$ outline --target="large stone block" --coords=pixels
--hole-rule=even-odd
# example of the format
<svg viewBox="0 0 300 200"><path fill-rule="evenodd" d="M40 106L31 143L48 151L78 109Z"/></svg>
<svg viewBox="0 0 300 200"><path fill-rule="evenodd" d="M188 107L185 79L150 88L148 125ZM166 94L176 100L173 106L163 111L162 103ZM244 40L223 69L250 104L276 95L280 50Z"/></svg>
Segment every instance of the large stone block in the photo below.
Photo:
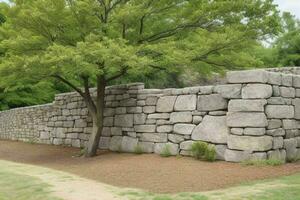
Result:
<svg viewBox="0 0 300 200"><path fill-rule="evenodd" d="M153 153L154 151L154 143L152 142L139 142L138 145L142 150L143 152L148 153Z"/></svg>
<svg viewBox="0 0 300 200"><path fill-rule="evenodd" d="M155 114L150 114L148 115L148 119L169 119L170 118L170 114L168 113L153 113Z"/></svg>
<svg viewBox="0 0 300 200"><path fill-rule="evenodd" d="M295 88L289 87L280 87L280 93L282 97L289 98L294 98L295 96Z"/></svg>
<svg viewBox="0 0 300 200"><path fill-rule="evenodd" d="M241 162L247 160L249 160L251 158L251 154L247 151L239 151L227 149L225 151L225 161L234 162Z"/></svg>
<svg viewBox="0 0 300 200"><path fill-rule="evenodd" d="M141 141L150 142L161 142L161 143L169 141L168 140L168 135L164 133L144 133L142 134L141 135L140 139Z"/></svg>
<svg viewBox="0 0 300 200"><path fill-rule="evenodd" d="M173 123L191 123L193 119L192 114L191 112L172 112L170 116L170 121Z"/></svg>
<svg viewBox="0 0 300 200"><path fill-rule="evenodd" d="M228 112L227 115L227 125L230 127L266 127L268 124L268 122L265 114L264 113L252 112L254 113L248 112Z"/></svg>
<svg viewBox="0 0 300 200"><path fill-rule="evenodd" d="M285 134L285 130L281 128L276 128L278 129L267 130L267 135L274 136L284 136Z"/></svg>
<svg viewBox="0 0 300 200"><path fill-rule="evenodd" d="M295 118L294 117L294 107L289 105L267 105L266 108L266 113L268 118L283 119Z"/></svg>
<svg viewBox="0 0 300 200"><path fill-rule="evenodd" d="M244 131L244 135L260 136L265 134L266 133L266 129L264 128L245 128Z"/></svg>
<svg viewBox="0 0 300 200"><path fill-rule="evenodd" d="M258 112L262 112L264 111L264 107L267 103L268 102L264 99L256 100L242 100L238 99L240 100L230 100L228 106L228 111L231 112L244 112L242 111L249 112L253 112L257 111Z"/></svg>
<svg viewBox="0 0 300 200"><path fill-rule="evenodd" d="M168 140L172 142L172 143L176 143L177 144L184 141L185 139L184 135L170 134L168 134Z"/></svg>
<svg viewBox="0 0 300 200"><path fill-rule="evenodd" d="M175 123L173 132L177 134L186 135L191 135L192 133L192 132L196 126L197 125L191 124L176 124Z"/></svg>
<svg viewBox="0 0 300 200"><path fill-rule="evenodd" d="M282 121L279 119L270 119L272 120L268 120L268 125L267 129L274 129L282 127Z"/></svg>
<svg viewBox="0 0 300 200"><path fill-rule="evenodd" d="M298 97L296 100L295 98L292 102L294 106L295 115L295 119L299 119L300 121L300 100Z"/></svg>
<svg viewBox="0 0 300 200"><path fill-rule="evenodd" d="M242 85L240 84L229 84L225 85L218 85L214 87L214 92L218 93L224 98L230 99L237 98L241 98L241 91Z"/></svg>
<svg viewBox="0 0 300 200"><path fill-rule="evenodd" d="M227 108L227 100L223 98L220 94L212 94L210 95L199 95L198 99L197 110L202 111L209 111L222 110Z"/></svg>
<svg viewBox="0 0 300 200"><path fill-rule="evenodd" d="M195 141L188 140L190 141L185 141L180 143L180 149L185 150L186 150L190 151L191 149L191 147L194 142Z"/></svg>
<svg viewBox="0 0 300 200"><path fill-rule="evenodd" d="M122 115L115 115L114 126L119 127L133 127L133 114L126 114Z"/></svg>
<svg viewBox="0 0 300 200"><path fill-rule="evenodd" d="M281 85L282 80L281 75L280 73L270 72L268 72L269 76L268 83L274 85Z"/></svg>
<svg viewBox="0 0 300 200"><path fill-rule="evenodd" d="M227 147L227 145L215 145L216 155L216 159L219 160L225 160L225 154Z"/></svg>
<svg viewBox="0 0 300 200"><path fill-rule="evenodd" d="M223 144L227 143L227 139L229 135L230 131L229 127L226 124L226 116L212 116L206 115L201 123L193 130L192 135L192 139L194 140L198 140L210 142L215 143L219 143Z"/></svg>
<svg viewBox="0 0 300 200"><path fill-rule="evenodd" d="M246 86L242 88L242 98L245 99L263 99L268 98L272 96L273 90L271 85L263 84L247 84Z"/></svg>
<svg viewBox="0 0 300 200"><path fill-rule="evenodd" d="M289 139L285 139L284 142L284 147L286 150L286 156L288 161L292 161L297 159L298 158L297 143L297 139L293 138Z"/></svg>
<svg viewBox="0 0 300 200"><path fill-rule="evenodd" d="M121 146L122 152L134 152L136 147L137 147L138 143L138 139L136 138L125 136L124 136L122 140Z"/></svg>
<svg viewBox="0 0 300 200"><path fill-rule="evenodd" d="M156 110L158 112L172 112L174 108L174 106L177 96L164 96L159 98L157 103Z"/></svg>
<svg viewBox="0 0 300 200"><path fill-rule="evenodd" d="M266 83L268 80L268 74L266 71L262 70L249 70L245 71L233 71L227 72L227 81L230 83Z"/></svg>
<svg viewBox="0 0 300 200"><path fill-rule="evenodd" d="M122 146L120 145L122 145L122 141L123 137L121 136L113 136L111 139L109 147L109 150L114 151L121 151Z"/></svg>
<svg viewBox="0 0 300 200"><path fill-rule="evenodd" d="M273 149L279 149L283 148L284 142L283 137L273 137Z"/></svg>
<svg viewBox="0 0 300 200"><path fill-rule="evenodd" d="M135 125L134 128L136 132L145 133L154 133L156 130L156 125Z"/></svg>
<svg viewBox="0 0 300 200"><path fill-rule="evenodd" d="M141 114L134 114L134 124L138 125L145 124L147 117L147 115L143 113L139 113Z"/></svg>
<svg viewBox="0 0 300 200"><path fill-rule="evenodd" d="M293 87L300 88L300 75L294 75L293 78Z"/></svg>
<svg viewBox="0 0 300 200"><path fill-rule="evenodd" d="M157 132L162 133L168 133L173 131L173 125L160 125L162 126L157 126Z"/></svg>
<svg viewBox="0 0 300 200"><path fill-rule="evenodd" d="M175 111L192 111L196 109L196 105L197 99L196 95L181 95L177 97L174 108Z"/></svg>
<svg viewBox="0 0 300 200"><path fill-rule="evenodd" d="M283 129L287 130L296 129L297 129L298 125L296 120L290 119L292 120L287 119L283 119L285 120L282 120L283 124Z"/></svg>
<svg viewBox="0 0 300 200"><path fill-rule="evenodd" d="M247 136L242 136L230 135L228 138L228 148L231 149L237 150L252 151L266 151L272 149L273 141L273 137L269 136L261 136L257 137Z"/></svg>
<svg viewBox="0 0 300 200"><path fill-rule="evenodd" d="M102 149L106 149L104 150L109 149L109 146L111 138L109 137L101 137L99 143L99 147L97 148Z"/></svg>
<svg viewBox="0 0 300 200"><path fill-rule="evenodd" d="M268 151L268 159L273 160L280 160L284 162L286 161L286 152L285 150L281 150L277 149L277 150Z"/></svg>
<svg viewBox="0 0 300 200"><path fill-rule="evenodd" d="M170 143L156 143L154 147L154 152L157 154L161 154L167 151L172 155L177 155L179 152L179 146L178 144L174 144L169 142Z"/></svg>

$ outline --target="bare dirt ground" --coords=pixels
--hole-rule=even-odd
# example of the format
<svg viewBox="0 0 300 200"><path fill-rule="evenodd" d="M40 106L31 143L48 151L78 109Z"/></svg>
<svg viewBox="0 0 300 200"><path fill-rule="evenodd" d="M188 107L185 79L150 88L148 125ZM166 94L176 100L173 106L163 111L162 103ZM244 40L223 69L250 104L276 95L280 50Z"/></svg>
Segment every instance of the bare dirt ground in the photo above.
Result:
<svg viewBox="0 0 300 200"><path fill-rule="evenodd" d="M74 157L79 151L78 149L66 147L60 147L45 145L35 145L26 143L6 141L0 141L0 159L5 160L42 166L75 174L85 178L96 180L114 186L130 188L137 188L152 192L161 193L195 192L219 189L254 180L276 177L300 172L300 163L287 164L280 166L273 167L269 166L262 167L250 166L243 166L237 163L219 162L210 163L198 161L191 158L183 157L179 158L177 157L163 158L158 155L150 154L137 155L133 154L120 154L108 152L99 152L99 156L92 158L86 158Z"/></svg>

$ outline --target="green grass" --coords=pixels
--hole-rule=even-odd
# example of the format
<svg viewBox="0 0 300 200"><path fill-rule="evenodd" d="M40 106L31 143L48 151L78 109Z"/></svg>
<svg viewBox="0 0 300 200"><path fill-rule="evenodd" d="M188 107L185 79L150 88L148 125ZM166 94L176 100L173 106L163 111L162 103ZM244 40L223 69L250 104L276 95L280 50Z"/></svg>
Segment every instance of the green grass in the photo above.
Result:
<svg viewBox="0 0 300 200"><path fill-rule="evenodd" d="M16 174L10 171L0 168L0 200L62 200L60 199L52 196L51 193L51 189L50 185L46 184L37 178L25 175Z"/></svg>
<svg viewBox="0 0 300 200"><path fill-rule="evenodd" d="M131 200L300 200L300 174L295 174L297 175L288 176L275 179L259 181L225 189L213 191L198 193L182 193L173 195L169 194L155 194L137 191L126 191L121 193L122 196L125 195Z"/></svg>
<svg viewBox="0 0 300 200"><path fill-rule="evenodd" d="M283 164L285 163L281 160L271 159L268 159L264 160L247 160L242 162L241 164L247 166L278 166Z"/></svg>

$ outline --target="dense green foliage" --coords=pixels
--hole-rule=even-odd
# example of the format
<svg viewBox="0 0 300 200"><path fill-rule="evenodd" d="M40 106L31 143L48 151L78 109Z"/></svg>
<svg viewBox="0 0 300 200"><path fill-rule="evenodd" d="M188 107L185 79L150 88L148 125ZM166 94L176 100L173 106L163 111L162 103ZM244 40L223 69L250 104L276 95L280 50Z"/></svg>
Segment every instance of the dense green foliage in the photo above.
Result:
<svg viewBox="0 0 300 200"><path fill-rule="evenodd" d="M215 147L204 142L198 141L199 142L194 142L191 146L191 150L192 156L199 160L202 159L202 160L206 160L211 162L215 161L216 157L216 152Z"/></svg>
<svg viewBox="0 0 300 200"><path fill-rule="evenodd" d="M238 0L234 1L186 0L164 0L158 1L148 0L144 1L136 0L13 0L10 6L4 3L0 3L0 51L1 55L0 64L0 109L43 103L51 101L55 93L70 90L63 84L66 80L75 87L82 87L85 81L90 87L95 86L96 78L104 77L108 84L138 81L143 82L152 87L178 87L190 84L202 77L208 76L215 72L222 73L227 69L261 67L265 65L263 58L254 51L260 45L260 41L273 37L280 32L281 26L278 11L272 0Z"/></svg>

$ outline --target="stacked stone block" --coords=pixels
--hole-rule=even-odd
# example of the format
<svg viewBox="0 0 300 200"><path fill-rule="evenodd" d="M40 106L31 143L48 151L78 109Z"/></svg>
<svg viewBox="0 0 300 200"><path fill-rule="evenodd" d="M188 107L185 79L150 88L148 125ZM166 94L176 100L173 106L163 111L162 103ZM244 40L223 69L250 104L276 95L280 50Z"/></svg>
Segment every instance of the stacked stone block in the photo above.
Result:
<svg viewBox="0 0 300 200"><path fill-rule="evenodd" d="M204 141L216 147L218 159L227 161L238 162L249 159L265 159L269 158L287 160L293 160L300 157L300 137L299 133L300 121L300 76L262 70L228 72L227 76L227 85L201 86L178 89L145 89L142 83L112 86L106 88L104 120L104 126L99 146L100 149L108 149L112 151L133 152L139 149L146 153L162 153L167 147L172 155L191 155L190 148L192 143L196 141ZM57 145L63 145L84 148L92 131L92 120L82 99L77 93L56 94L55 101L51 104L34 107L22 108L0 112L0 139L11 139ZM95 89L91 89L91 95L95 96Z"/></svg>

